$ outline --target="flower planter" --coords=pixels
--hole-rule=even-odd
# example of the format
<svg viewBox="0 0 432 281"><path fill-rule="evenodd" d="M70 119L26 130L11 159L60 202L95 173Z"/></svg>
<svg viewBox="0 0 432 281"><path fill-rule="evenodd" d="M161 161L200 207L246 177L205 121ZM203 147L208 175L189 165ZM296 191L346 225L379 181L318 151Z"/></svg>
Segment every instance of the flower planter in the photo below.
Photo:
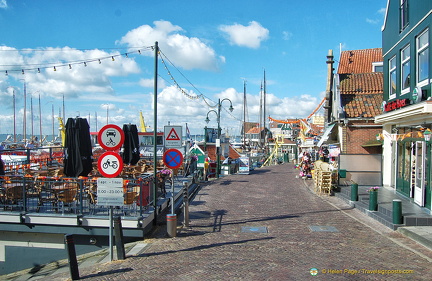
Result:
<svg viewBox="0 0 432 281"><path fill-rule="evenodd" d="M378 209L378 191L369 191L369 211L377 211Z"/></svg>

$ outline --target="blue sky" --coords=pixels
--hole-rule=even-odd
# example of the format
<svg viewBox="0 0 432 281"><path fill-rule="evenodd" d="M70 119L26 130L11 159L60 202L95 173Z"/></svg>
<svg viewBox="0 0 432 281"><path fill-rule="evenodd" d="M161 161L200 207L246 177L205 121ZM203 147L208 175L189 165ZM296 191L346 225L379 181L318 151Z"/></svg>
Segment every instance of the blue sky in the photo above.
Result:
<svg viewBox="0 0 432 281"><path fill-rule="evenodd" d="M243 80L247 85L247 121L258 122L260 87L265 69L267 86L267 114L276 119L307 117L316 107L324 95L326 83L326 54L332 48L337 62L340 50L351 50L381 47L381 29L387 0L375 0L292 1L286 0L264 1L223 0L215 1L165 1L116 1L0 0L0 134L11 133L13 129L13 92L16 97L16 126L18 134L23 131L24 94L23 85L25 80L27 91L27 117L31 116L31 101L33 105L34 132L39 132L39 95L41 100L43 134L52 134L52 108L56 117L61 113L63 96L65 100L65 117L90 117L90 125L94 131L98 115L98 129L106 124L107 110L110 123L121 125L127 123L139 124L139 112L142 111L147 125L153 130L153 103L154 53L150 48L157 40L167 67L159 59L158 122L159 131L169 122L173 125L188 125L192 134L202 134L206 115L218 99L230 98L234 108L232 114L222 110L221 126L229 135L239 133L243 112ZM216 127L216 116L209 113L209 127ZM27 132L31 131L31 122L27 119ZM222 105L227 109L230 103L226 100Z"/></svg>

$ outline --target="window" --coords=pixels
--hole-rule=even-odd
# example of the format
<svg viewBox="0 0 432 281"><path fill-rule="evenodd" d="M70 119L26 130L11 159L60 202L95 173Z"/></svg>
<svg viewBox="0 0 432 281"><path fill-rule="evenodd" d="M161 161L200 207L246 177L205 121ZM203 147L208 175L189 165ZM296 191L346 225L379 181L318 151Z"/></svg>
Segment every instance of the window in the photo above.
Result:
<svg viewBox="0 0 432 281"><path fill-rule="evenodd" d="M418 86L422 86L427 84L428 83L429 71L429 34L428 30L426 30L418 36L416 41L417 43L417 82Z"/></svg>
<svg viewBox="0 0 432 281"><path fill-rule="evenodd" d="M401 32L407 27L409 23L408 4L408 0L401 0L400 3L400 30Z"/></svg>
<svg viewBox="0 0 432 281"><path fill-rule="evenodd" d="M373 62L372 65L372 72L383 72L383 62Z"/></svg>
<svg viewBox="0 0 432 281"><path fill-rule="evenodd" d="M396 97L396 57L394 57L389 60L389 99L397 98Z"/></svg>
<svg viewBox="0 0 432 281"><path fill-rule="evenodd" d="M410 45L407 45L401 52L401 84L402 94L409 92L410 88Z"/></svg>

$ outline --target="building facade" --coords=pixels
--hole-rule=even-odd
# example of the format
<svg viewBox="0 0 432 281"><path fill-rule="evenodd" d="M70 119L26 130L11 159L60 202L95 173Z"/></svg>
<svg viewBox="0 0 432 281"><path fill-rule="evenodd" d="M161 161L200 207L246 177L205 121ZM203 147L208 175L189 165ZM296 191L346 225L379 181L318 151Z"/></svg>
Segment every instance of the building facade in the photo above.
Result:
<svg viewBox="0 0 432 281"><path fill-rule="evenodd" d="M399 193L412 198L416 204L431 209L431 144L428 138L432 122L432 102L430 65L431 61L431 53L430 48L432 21L432 1L398 0L388 0L386 14L382 28L384 88L383 114L376 116L375 122L383 125L383 130L380 136L383 143L383 185L396 189Z"/></svg>

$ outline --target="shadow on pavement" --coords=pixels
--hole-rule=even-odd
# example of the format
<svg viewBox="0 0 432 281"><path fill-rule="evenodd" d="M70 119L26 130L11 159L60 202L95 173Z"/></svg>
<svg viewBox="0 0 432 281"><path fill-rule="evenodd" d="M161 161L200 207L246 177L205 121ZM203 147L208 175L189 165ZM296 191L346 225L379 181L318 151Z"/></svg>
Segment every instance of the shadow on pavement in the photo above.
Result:
<svg viewBox="0 0 432 281"><path fill-rule="evenodd" d="M263 238L249 239L237 241L227 242L218 243L214 243L206 245L202 245L185 249L179 250L174 250L166 251L151 253L147 253L139 255L138 257L146 257L157 256L175 253L182 252L198 251L200 250L209 249L222 246L237 244L242 244L250 242L257 241L270 240L275 238L273 237L265 237Z"/></svg>

